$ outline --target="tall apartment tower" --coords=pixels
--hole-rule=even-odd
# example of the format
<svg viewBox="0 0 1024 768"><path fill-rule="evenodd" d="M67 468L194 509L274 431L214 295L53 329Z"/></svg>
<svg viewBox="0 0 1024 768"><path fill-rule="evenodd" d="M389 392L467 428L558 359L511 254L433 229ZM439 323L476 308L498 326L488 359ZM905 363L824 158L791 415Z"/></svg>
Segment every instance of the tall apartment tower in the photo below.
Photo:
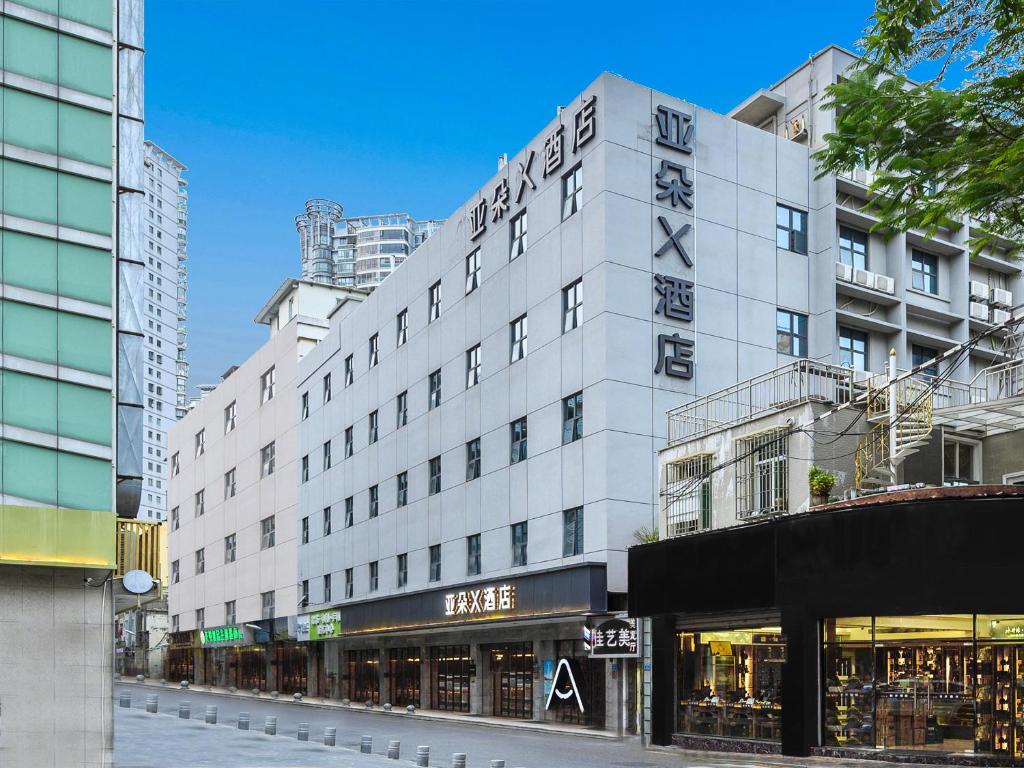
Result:
<svg viewBox="0 0 1024 768"><path fill-rule="evenodd" d="M405 213L344 218L343 208L338 202L320 198L307 200L306 211L294 219L300 236L302 279L317 283L373 290L420 245L443 224L443 220L417 221Z"/></svg>
<svg viewBox="0 0 1024 768"><path fill-rule="evenodd" d="M0 684L4 693L0 751L5 765L108 766L112 759L112 616L116 513L136 515L141 484L140 460L142 333L139 297L144 277L140 232L143 194L143 14L140 0L111 2L6 2L0 11L4 45L2 56L4 117L0 147L4 184L2 228L2 386L0 461L0 593L6 598L0 616Z"/></svg>
<svg viewBox="0 0 1024 768"><path fill-rule="evenodd" d="M187 167L151 141L145 143L145 208L143 238L145 244L144 349L145 413L142 442L144 453L142 497L138 517L147 520L166 520L167 462L167 431L171 423L184 414L188 373L185 326L187 293L187 181L182 177Z"/></svg>

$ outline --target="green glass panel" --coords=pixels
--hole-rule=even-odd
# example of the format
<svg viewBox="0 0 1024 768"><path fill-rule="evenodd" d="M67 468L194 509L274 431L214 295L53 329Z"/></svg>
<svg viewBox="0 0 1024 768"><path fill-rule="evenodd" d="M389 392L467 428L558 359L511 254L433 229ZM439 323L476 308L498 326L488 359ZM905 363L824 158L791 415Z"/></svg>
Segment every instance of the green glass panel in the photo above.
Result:
<svg viewBox="0 0 1024 768"><path fill-rule="evenodd" d="M5 301L3 305L2 347L3 353L48 363L57 363L57 312L47 309L15 302Z"/></svg>
<svg viewBox="0 0 1024 768"><path fill-rule="evenodd" d="M58 361L60 365L103 375L112 375L112 355L113 333L111 322L62 312L58 314L57 338L58 342Z"/></svg>
<svg viewBox="0 0 1024 768"><path fill-rule="evenodd" d="M8 17L4 19L4 68L9 71L40 80L53 83L57 82L57 33L13 19Z"/></svg>
<svg viewBox="0 0 1024 768"><path fill-rule="evenodd" d="M70 243L60 242L57 246L57 278L60 295L110 306L112 302L113 284L113 260L110 252Z"/></svg>
<svg viewBox="0 0 1024 768"><path fill-rule="evenodd" d="M57 172L8 160L3 161L3 195L4 213L48 223L56 223L57 205Z"/></svg>
<svg viewBox="0 0 1024 768"><path fill-rule="evenodd" d="M3 95L4 133L4 142L22 147L52 154L57 154L57 102L48 98L10 89L4 89Z"/></svg>
<svg viewBox="0 0 1024 768"><path fill-rule="evenodd" d="M54 450L9 441L5 441L2 454L2 461L4 493L33 501L51 504L57 504L57 487L58 453Z"/></svg>
<svg viewBox="0 0 1024 768"><path fill-rule="evenodd" d="M113 401L111 392L60 381L57 385L57 411L58 431L60 435L105 445L112 445L112 438Z"/></svg>
<svg viewBox="0 0 1024 768"><path fill-rule="evenodd" d="M3 374L3 420L5 424L52 434L57 433L58 419L57 381L7 370Z"/></svg>
<svg viewBox="0 0 1024 768"><path fill-rule="evenodd" d="M62 34L59 39L59 85L105 98L111 98L113 94L113 85L112 80L113 64L112 51L110 47L67 36Z"/></svg>
<svg viewBox="0 0 1024 768"><path fill-rule="evenodd" d="M93 510L112 510L112 485L113 479L111 462L59 451L57 458L58 497L60 506Z"/></svg>
<svg viewBox="0 0 1024 768"><path fill-rule="evenodd" d="M59 224L86 231L107 235L112 233L112 204L111 200L112 188L109 183L66 174L60 174L58 184L58 204Z"/></svg>
<svg viewBox="0 0 1024 768"><path fill-rule="evenodd" d="M0 505L0 562L63 566L86 566L109 568L114 567L116 518L109 510L56 509L52 507L38 507L11 505Z"/></svg>
<svg viewBox="0 0 1024 768"><path fill-rule="evenodd" d="M18 0L21 5L25 6L56 15L58 12L58 0Z"/></svg>
<svg viewBox="0 0 1024 768"><path fill-rule="evenodd" d="M54 294L57 292L57 264L58 246L57 241L14 232L3 231L2 251L3 263L2 271L4 283Z"/></svg>
<svg viewBox="0 0 1024 768"><path fill-rule="evenodd" d="M108 31L112 30L112 3L95 0L60 0L59 14L64 18L99 28ZM35 0L54 4L55 0Z"/></svg>
<svg viewBox="0 0 1024 768"><path fill-rule="evenodd" d="M60 103L58 109L59 139L59 154L68 158L107 167L112 166L112 131L111 116L66 103Z"/></svg>

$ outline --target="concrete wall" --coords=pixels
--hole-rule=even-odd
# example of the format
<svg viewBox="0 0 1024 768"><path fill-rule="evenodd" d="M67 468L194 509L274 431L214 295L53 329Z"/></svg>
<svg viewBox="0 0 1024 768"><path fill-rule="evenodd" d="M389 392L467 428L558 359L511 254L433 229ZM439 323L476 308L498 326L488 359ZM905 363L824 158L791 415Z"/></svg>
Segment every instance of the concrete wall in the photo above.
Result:
<svg viewBox="0 0 1024 768"><path fill-rule="evenodd" d="M26 766L54 768L96 768L112 764L112 656L113 650L111 582L101 587L86 586L82 581L91 576L98 585L109 573L78 568L53 568L1 565L0 570L0 761L6 766Z"/></svg>
<svg viewBox="0 0 1024 768"><path fill-rule="evenodd" d="M1006 475L1024 473L1024 429L997 435L982 440L982 482L999 484L1004 482ZM1015 484L1020 484L1021 480L1017 480Z"/></svg>
<svg viewBox="0 0 1024 768"><path fill-rule="evenodd" d="M225 601L236 601L236 622L256 621L262 617L261 592L275 591L275 613L284 617L297 613L296 558L298 469L296 428L298 403L295 379L300 346L310 347L327 329L295 318L200 402L169 433L169 452L179 454L180 475L171 477L168 506L179 509L180 529L169 531L169 559L179 562L180 582L169 586L169 615L179 617L178 629L196 629L195 610L204 607L206 627L225 624ZM273 366L276 372L276 395L268 403L260 404L260 377ZM275 472L261 479L260 450L271 442L275 443ZM275 515L275 546L261 551L261 519ZM236 429L225 435L224 409L232 402L237 403ZM224 474L233 467L236 472L236 496L225 499ZM225 536L236 534L236 562L225 564ZM205 488L206 514L196 518L194 494ZM195 575L195 550L205 548L205 574ZM205 428L206 453L195 457L195 434Z"/></svg>

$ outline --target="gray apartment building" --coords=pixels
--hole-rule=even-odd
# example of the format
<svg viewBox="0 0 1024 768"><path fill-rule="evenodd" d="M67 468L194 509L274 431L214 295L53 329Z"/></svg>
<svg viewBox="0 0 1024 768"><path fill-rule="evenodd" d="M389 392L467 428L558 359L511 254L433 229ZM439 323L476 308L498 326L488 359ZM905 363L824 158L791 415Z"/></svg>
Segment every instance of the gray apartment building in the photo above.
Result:
<svg viewBox="0 0 1024 768"><path fill-rule="evenodd" d="M898 367L909 367L1004 319L1021 287L1020 269L996 248L970 260L965 247L971 223L930 236L913 232L886 239L870 234L869 170L817 180L812 154L833 121L819 106L825 89L855 60L853 55L832 46L724 116L609 74L600 75L361 302L343 302L330 313L327 335L297 363L295 417L298 421L297 606L275 605L275 621L289 629L274 642L304 645L307 675L296 670L294 689L335 699L636 731L652 676L636 655L645 627L622 623L610 652L606 627L626 613L627 550L658 522L659 452L667 444L667 411L800 359L879 374L894 348ZM952 376L963 383L1007 354L1001 341L988 338Z"/></svg>

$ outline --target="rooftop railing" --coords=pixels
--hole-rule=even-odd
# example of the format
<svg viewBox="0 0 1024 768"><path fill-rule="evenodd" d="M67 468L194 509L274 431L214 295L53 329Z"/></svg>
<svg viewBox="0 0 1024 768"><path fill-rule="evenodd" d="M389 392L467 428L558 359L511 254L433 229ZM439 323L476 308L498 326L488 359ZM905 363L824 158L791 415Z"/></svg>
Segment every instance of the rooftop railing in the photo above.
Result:
<svg viewBox="0 0 1024 768"><path fill-rule="evenodd" d="M673 445L780 411L798 404L811 401L827 403L847 402L864 375L848 368L802 359L695 400L668 413L669 444Z"/></svg>

